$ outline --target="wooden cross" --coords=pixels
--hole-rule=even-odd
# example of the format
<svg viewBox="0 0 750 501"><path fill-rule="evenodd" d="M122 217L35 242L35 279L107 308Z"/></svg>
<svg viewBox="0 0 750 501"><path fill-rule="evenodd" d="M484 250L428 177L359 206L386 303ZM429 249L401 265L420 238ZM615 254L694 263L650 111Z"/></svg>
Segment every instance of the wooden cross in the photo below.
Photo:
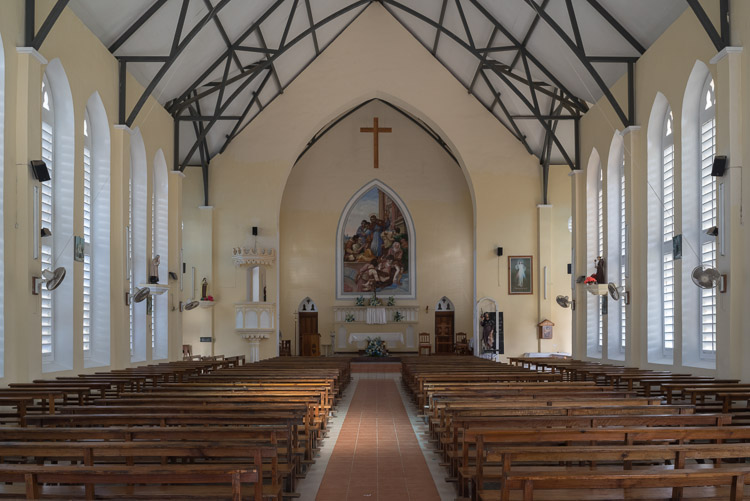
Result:
<svg viewBox="0 0 750 501"><path fill-rule="evenodd" d="M391 133L393 129L389 127L383 128L378 128L378 117L374 117L373 122L373 127L364 127L360 128L360 133L373 133L374 155L374 168L378 169L378 161L379 157L378 152L378 133Z"/></svg>

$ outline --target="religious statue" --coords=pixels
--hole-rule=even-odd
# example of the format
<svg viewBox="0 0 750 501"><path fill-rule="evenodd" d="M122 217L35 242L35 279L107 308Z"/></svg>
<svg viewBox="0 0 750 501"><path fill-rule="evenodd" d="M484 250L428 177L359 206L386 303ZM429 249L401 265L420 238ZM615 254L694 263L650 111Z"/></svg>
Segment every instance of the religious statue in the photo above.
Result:
<svg viewBox="0 0 750 501"><path fill-rule="evenodd" d="M159 284L158 268L160 263L160 255L156 255L151 261L150 265L149 276L149 283L154 284Z"/></svg>
<svg viewBox="0 0 750 501"><path fill-rule="evenodd" d="M206 300L207 296L207 287L208 285L207 278L204 277L202 281L202 293L201 300Z"/></svg>

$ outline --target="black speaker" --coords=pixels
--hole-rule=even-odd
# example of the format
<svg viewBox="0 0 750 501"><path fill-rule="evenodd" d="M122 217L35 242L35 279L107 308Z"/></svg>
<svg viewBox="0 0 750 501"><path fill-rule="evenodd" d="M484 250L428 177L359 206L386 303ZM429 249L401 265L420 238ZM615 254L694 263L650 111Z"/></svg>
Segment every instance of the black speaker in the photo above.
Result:
<svg viewBox="0 0 750 501"><path fill-rule="evenodd" d="M567 265L567 274L572 274L572 265L573 264L569 263Z"/></svg>
<svg viewBox="0 0 750 501"><path fill-rule="evenodd" d="M727 156L715 156L712 167L711 176L716 177L723 177L725 173L727 165Z"/></svg>
<svg viewBox="0 0 750 501"><path fill-rule="evenodd" d="M31 160L30 164L32 171L34 177L41 182L45 182L50 180L51 178L50 174L45 162L42 160Z"/></svg>
<svg viewBox="0 0 750 501"><path fill-rule="evenodd" d="M497 256L502 256L503 254L503 248L501 247L497 247L496 252L497 250Z"/></svg>
<svg viewBox="0 0 750 501"><path fill-rule="evenodd" d="M258 234L258 227L254 226L252 228L252 234L253 236L257 236Z"/></svg>

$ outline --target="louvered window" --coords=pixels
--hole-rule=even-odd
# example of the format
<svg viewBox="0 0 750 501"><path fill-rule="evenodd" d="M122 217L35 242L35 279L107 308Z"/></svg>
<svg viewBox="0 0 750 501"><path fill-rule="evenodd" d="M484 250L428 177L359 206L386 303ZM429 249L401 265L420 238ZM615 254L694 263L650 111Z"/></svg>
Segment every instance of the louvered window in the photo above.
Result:
<svg viewBox="0 0 750 501"><path fill-rule="evenodd" d="M50 174L51 180L41 183L41 227L52 231L53 225L54 192L53 183L55 178L53 158L54 144L54 113L51 93L45 76L42 86L42 101L43 109L42 132L42 159L46 164ZM41 315L42 353L45 360L53 360L53 294L43 285L41 289ZM41 245L41 268L43 270L53 270L53 237L43 237Z"/></svg>
<svg viewBox="0 0 750 501"><path fill-rule="evenodd" d="M706 234L706 230L717 224L717 191L715 179L711 176L712 166L716 149L715 97L714 92L714 82L712 79L705 85L703 95L705 100L701 113L701 159L700 182L700 219L701 223L700 240L700 259L702 264L709 267L716 268L716 241L714 237ZM700 317L701 353L705 355L714 355L716 351L716 288L700 289Z"/></svg>
<svg viewBox="0 0 750 501"><path fill-rule="evenodd" d="M620 284L624 289L626 282L627 245L626 228L626 205L625 182L624 159L622 157L620 165L620 184L619 188L620 200L620 216L619 220L620 232ZM625 307L624 300L620 307L620 347L622 351L626 348L626 308Z"/></svg>
<svg viewBox="0 0 750 501"><path fill-rule="evenodd" d="M151 255L156 256L156 230L155 223L156 219L155 212L156 207L155 200L156 202L155 186L152 192L151 209ZM151 329L151 342L152 354L155 347L156 333L156 319L157 313L155 307L155 296L151 295L148 299L151 309L151 317L150 321Z"/></svg>
<svg viewBox="0 0 750 501"><path fill-rule="evenodd" d="M92 297L92 266L90 249L92 244L92 173L91 150L91 138L89 126L88 112L84 120L84 148L83 155L84 177L83 224L83 235L85 243L83 281L83 343L84 357L91 353Z"/></svg>
<svg viewBox="0 0 750 501"><path fill-rule="evenodd" d="M673 243L675 220L674 166L674 154L673 119L671 110L669 110L665 122L665 128L663 144L662 167L662 224L663 246L662 278L663 294L662 298L663 314L663 347L665 351L674 349L675 317L675 298L674 275Z"/></svg>
<svg viewBox="0 0 750 501"><path fill-rule="evenodd" d="M134 283L133 248L133 183L131 178L129 185L129 201L128 216L127 239L128 237L127 247L128 257L127 255L128 268L129 290L131 298L129 309L129 346L131 358L134 352L135 318L135 302L131 300L135 289Z"/></svg>
<svg viewBox="0 0 750 501"><path fill-rule="evenodd" d="M603 171L600 167L598 181L597 208L597 241L598 257L604 257L604 219L603 196ZM598 338L597 345L600 350L603 345L603 331L604 333L603 318L601 306L599 303L598 308Z"/></svg>

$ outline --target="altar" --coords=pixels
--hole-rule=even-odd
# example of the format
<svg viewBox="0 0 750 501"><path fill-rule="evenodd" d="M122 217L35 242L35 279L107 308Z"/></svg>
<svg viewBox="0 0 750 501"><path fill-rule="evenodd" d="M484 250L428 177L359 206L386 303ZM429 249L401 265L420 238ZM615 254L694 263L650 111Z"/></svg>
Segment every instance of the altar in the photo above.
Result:
<svg viewBox="0 0 750 501"><path fill-rule="evenodd" d="M333 307L334 315L335 352L356 352L366 347L367 339L379 337L386 342L390 352L397 352L416 351L417 343L415 330L418 322L419 306L345 306Z"/></svg>

